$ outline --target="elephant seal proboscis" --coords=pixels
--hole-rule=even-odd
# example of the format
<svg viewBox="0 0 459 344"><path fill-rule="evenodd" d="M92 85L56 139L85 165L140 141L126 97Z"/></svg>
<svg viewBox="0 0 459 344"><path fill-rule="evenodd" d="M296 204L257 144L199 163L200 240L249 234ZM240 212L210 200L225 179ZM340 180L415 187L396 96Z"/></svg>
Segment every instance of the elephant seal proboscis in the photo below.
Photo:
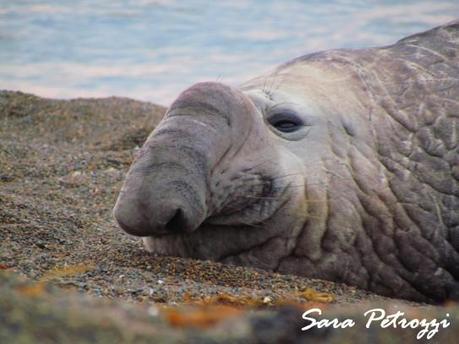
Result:
<svg viewBox="0 0 459 344"><path fill-rule="evenodd" d="M357 50L332 50L299 57L236 88L213 82L198 83L180 94L140 150L128 173L114 210L114 217L127 233L143 237L147 249L158 254L207 259L346 283L384 295L430 302L459 298L459 20L406 38L391 46Z"/></svg>

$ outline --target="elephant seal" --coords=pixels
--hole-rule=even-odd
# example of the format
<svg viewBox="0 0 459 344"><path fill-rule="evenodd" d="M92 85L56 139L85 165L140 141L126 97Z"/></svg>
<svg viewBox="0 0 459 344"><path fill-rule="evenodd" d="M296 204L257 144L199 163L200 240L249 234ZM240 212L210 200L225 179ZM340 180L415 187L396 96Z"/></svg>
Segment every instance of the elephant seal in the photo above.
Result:
<svg viewBox="0 0 459 344"><path fill-rule="evenodd" d="M431 302L459 298L459 20L406 38L391 46L357 50L332 50L299 57L236 88L213 82L198 83L179 95L138 153L128 173L114 210L115 219L126 232L143 237L148 250L157 254L206 259L345 283L388 296Z"/></svg>

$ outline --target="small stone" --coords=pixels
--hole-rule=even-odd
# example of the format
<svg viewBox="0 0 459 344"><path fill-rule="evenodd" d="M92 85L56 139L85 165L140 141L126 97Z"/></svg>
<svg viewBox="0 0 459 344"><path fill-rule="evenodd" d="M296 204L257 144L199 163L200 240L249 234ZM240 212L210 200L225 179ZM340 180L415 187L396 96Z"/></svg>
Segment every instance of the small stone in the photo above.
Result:
<svg viewBox="0 0 459 344"><path fill-rule="evenodd" d="M42 249L46 249L47 247L45 243L41 241L37 241L36 244L36 246Z"/></svg>
<svg viewBox="0 0 459 344"><path fill-rule="evenodd" d="M0 181L3 182L8 182L13 180L14 178L13 176L9 175L0 175Z"/></svg>
<svg viewBox="0 0 459 344"><path fill-rule="evenodd" d="M270 296L265 296L263 299L263 304L268 304L272 303L273 300L272 299Z"/></svg>

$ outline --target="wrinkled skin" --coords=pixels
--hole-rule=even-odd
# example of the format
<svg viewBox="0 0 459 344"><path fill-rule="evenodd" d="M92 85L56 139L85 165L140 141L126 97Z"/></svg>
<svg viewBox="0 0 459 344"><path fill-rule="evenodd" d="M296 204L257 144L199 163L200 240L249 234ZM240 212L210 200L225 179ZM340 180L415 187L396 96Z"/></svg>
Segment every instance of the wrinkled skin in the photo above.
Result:
<svg viewBox="0 0 459 344"><path fill-rule="evenodd" d="M272 73L252 80L237 88L215 83L199 83L183 92L171 106L164 118L144 144L130 169L114 210L115 217L122 228L130 234L142 236L148 250L159 254L206 259L342 282L389 296L432 302L459 298L459 31L459 21L407 38L389 47L360 50L335 50L304 56L279 67ZM300 122L292 132L284 132L276 126L283 116Z"/></svg>

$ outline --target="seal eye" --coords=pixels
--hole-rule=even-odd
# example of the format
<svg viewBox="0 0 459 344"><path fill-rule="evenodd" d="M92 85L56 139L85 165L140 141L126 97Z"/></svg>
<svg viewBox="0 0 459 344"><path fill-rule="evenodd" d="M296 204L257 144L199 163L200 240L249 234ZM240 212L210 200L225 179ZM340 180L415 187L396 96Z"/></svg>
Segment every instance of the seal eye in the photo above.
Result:
<svg viewBox="0 0 459 344"><path fill-rule="evenodd" d="M304 124L301 119L294 114L286 113L279 113L275 114L268 119L269 124L276 128L278 130L282 132L287 133L293 132L299 130Z"/></svg>

